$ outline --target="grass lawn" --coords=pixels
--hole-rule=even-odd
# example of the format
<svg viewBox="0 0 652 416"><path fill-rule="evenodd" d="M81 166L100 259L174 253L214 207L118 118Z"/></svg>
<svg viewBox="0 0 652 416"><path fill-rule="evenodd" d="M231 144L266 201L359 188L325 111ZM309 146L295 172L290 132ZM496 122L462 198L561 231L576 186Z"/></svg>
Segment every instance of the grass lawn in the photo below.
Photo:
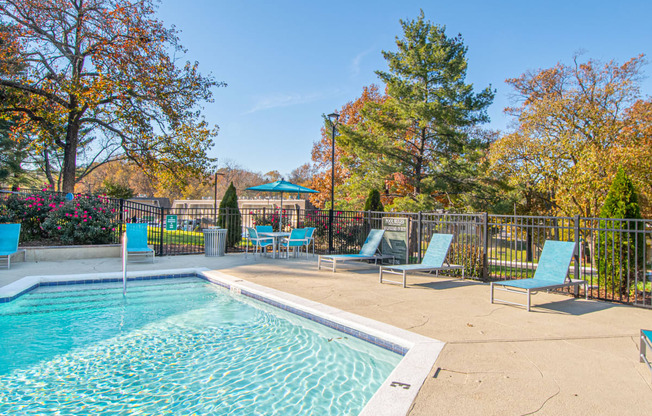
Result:
<svg viewBox="0 0 652 416"><path fill-rule="evenodd" d="M202 232L184 231L180 230L174 231L163 230L163 244L176 244L204 245L204 237ZM160 243L160 228L156 227L148 227L148 244L156 244Z"/></svg>

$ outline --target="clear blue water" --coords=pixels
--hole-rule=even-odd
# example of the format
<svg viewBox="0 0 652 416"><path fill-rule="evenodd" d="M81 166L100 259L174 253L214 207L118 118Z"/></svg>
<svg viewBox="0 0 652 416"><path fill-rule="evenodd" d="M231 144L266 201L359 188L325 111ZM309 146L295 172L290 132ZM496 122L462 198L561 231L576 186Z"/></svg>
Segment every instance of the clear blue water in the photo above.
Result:
<svg viewBox="0 0 652 416"><path fill-rule="evenodd" d="M195 277L130 283L127 296L123 299L121 284L102 284L39 288L9 303L0 305L0 415L69 415L193 415L357 415L401 359L398 355L291 314L241 296L231 296L228 291Z"/></svg>

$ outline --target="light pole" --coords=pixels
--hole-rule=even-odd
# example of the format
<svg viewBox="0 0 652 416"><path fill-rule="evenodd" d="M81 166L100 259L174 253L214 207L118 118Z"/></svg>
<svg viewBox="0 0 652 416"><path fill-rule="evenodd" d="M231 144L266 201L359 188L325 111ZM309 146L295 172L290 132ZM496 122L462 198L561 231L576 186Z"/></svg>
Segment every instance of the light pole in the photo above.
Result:
<svg viewBox="0 0 652 416"><path fill-rule="evenodd" d="M336 126L340 115L335 112L328 115L329 120L332 128L332 137L331 178L331 204L329 212L329 254L333 253L333 230L334 208L334 200L335 176L334 172L335 166L335 140Z"/></svg>
<svg viewBox="0 0 652 416"><path fill-rule="evenodd" d="M214 177L214 226L217 226L218 209L217 200L217 192L218 176L223 176L224 174L220 172L219 171L217 160L216 161Z"/></svg>

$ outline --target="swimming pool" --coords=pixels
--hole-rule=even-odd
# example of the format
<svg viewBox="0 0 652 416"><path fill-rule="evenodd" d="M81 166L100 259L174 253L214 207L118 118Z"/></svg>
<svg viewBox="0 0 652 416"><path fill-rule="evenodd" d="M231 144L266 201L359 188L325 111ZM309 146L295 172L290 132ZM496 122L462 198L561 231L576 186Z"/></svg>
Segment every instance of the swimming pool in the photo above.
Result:
<svg viewBox="0 0 652 416"><path fill-rule="evenodd" d="M127 297L123 299L120 283L99 283L90 285L40 287L0 307L0 414L43 414L59 412L69 414L358 414L399 362L401 356L351 336L249 298L230 294L228 290L196 278L179 278L130 283Z"/></svg>

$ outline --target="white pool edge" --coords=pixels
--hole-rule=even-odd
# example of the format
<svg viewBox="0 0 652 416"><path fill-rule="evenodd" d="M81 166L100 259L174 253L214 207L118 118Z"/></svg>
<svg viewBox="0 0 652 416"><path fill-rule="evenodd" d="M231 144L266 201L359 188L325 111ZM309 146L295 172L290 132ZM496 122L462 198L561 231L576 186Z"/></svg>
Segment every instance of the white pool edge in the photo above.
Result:
<svg viewBox="0 0 652 416"><path fill-rule="evenodd" d="M222 272L205 268L177 269L129 272L127 278L154 276L194 274L199 275L214 283L232 288L234 292L244 291L296 309L303 312L338 324L405 348L409 350L361 411L360 416L399 416L407 415L420 389L428 376L445 344L444 342L430 338L402 329L281 291L262 286ZM121 278L122 273L97 273L89 274L28 276L0 288L0 298L13 298L22 294L41 283L68 282L99 282L103 280Z"/></svg>

